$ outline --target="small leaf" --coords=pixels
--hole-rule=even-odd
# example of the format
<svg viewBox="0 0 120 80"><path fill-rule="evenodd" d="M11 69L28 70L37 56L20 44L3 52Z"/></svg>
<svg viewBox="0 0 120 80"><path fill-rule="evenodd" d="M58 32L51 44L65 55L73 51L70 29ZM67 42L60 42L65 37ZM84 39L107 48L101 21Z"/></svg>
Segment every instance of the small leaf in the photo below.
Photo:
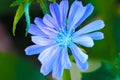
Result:
<svg viewBox="0 0 120 80"><path fill-rule="evenodd" d="M18 5L22 3L24 0L17 0L13 2L10 6L13 7Z"/></svg>
<svg viewBox="0 0 120 80"><path fill-rule="evenodd" d="M15 15L15 16L13 24L13 35L15 35L16 26L18 22L22 16L24 12L24 4L20 4Z"/></svg>

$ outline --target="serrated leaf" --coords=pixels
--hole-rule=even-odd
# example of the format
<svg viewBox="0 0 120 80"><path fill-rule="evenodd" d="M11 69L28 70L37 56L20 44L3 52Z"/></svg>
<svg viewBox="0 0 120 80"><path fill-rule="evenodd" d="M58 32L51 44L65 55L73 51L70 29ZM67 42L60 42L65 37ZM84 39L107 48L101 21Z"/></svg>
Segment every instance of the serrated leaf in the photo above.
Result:
<svg viewBox="0 0 120 80"><path fill-rule="evenodd" d="M16 26L18 22L22 16L24 12L24 4L20 4L15 15L13 25L13 32L12 30L13 34L14 36L15 34Z"/></svg>
<svg viewBox="0 0 120 80"><path fill-rule="evenodd" d="M10 6L13 7L18 5L22 3L24 0L17 0L13 2Z"/></svg>

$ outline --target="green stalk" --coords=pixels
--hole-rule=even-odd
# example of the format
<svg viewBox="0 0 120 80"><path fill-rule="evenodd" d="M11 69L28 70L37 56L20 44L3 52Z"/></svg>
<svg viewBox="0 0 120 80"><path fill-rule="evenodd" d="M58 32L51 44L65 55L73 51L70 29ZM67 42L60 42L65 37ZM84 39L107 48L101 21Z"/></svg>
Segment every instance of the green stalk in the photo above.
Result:
<svg viewBox="0 0 120 80"><path fill-rule="evenodd" d="M63 75L63 79L61 80L71 80L70 71L70 70L65 69Z"/></svg>
<svg viewBox="0 0 120 80"><path fill-rule="evenodd" d="M27 35L30 25L30 20L29 9L30 3L29 2L25 4L24 8L25 16L27 24L26 31L26 35Z"/></svg>

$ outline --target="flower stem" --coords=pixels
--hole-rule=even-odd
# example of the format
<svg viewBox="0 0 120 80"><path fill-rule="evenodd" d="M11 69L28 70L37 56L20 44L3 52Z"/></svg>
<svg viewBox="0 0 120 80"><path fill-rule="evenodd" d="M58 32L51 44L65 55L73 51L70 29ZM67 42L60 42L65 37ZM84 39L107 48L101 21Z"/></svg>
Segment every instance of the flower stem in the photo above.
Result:
<svg viewBox="0 0 120 80"><path fill-rule="evenodd" d="M71 80L70 71L71 70L66 70L65 68L63 75L63 79L61 80Z"/></svg>
<svg viewBox="0 0 120 80"><path fill-rule="evenodd" d="M31 3L27 2L24 7L24 9L26 20L27 24L26 31L26 37L30 26L30 21L29 8L30 4Z"/></svg>

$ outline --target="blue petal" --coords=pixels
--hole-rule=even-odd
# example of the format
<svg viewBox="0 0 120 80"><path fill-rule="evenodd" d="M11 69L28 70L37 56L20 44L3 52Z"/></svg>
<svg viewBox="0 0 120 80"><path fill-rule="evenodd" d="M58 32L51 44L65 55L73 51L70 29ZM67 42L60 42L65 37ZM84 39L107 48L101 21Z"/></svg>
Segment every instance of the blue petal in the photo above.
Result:
<svg viewBox="0 0 120 80"><path fill-rule="evenodd" d="M94 31L99 30L103 28L105 26L103 21L101 20L97 20L93 22L92 22L89 24L85 26L76 32L75 32L74 36L78 36L79 35L88 33Z"/></svg>
<svg viewBox="0 0 120 80"><path fill-rule="evenodd" d="M64 68L69 69L72 67L72 66L70 62L68 54L67 47L63 48L62 49L62 50L54 65L52 75L54 78L61 78L63 73Z"/></svg>
<svg viewBox="0 0 120 80"><path fill-rule="evenodd" d="M61 53L62 57L61 55L62 59L61 61L63 66L65 69L70 69L72 66L70 61L69 58L67 47L65 48L63 48Z"/></svg>
<svg viewBox="0 0 120 80"><path fill-rule="evenodd" d="M61 20L61 26L63 30L66 28L66 20L68 19L66 19L68 11L68 6L69 8L68 3L68 1L66 0L62 0L59 7L60 7Z"/></svg>
<svg viewBox="0 0 120 80"><path fill-rule="evenodd" d="M88 57L88 55L82 52L80 48L78 47L73 43L73 44L70 45L72 46L69 46L74 57L74 58L79 60L80 62L85 63L87 61Z"/></svg>
<svg viewBox="0 0 120 80"><path fill-rule="evenodd" d="M95 33L90 33L85 35L92 37L91 38L95 40L99 40L104 39L104 34L101 32L93 32Z"/></svg>
<svg viewBox="0 0 120 80"><path fill-rule="evenodd" d="M41 36L42 37L46 37L47 35L42 32L39 27L34 24L30 24L30 27L28 32L33 35Z"/></svg>
<svg viewBox="0 0 120 80"><path fill-rule="evenodd" d="M32 41L36 44L41 46L45 46L54 44L56 42L54 40L42 37L38 36L32 36Z"/></svg>
<svg viewBox="0 0 120 80"><path fill-rule="evenodd" d="M52 15L53 19L54 17L55 23L57 23L57 26L61 27L60 18L60 14L59 5L56 3L52 3L54 4L50 4L50 11Z"/></svg>
<svg viewBox="0 0 120 80"><path fill-rule="evenodd" d="M39 54L45 49L49 46L43 46L45 47L37 45L33 45L31 46L30 46L25 49L26 55L30 55Z"/></svg>
<svg viewBox="0 0 120 80"><path fill-rule="evenodd" d="M74 2L71 7L70 10L68 18L68 27L69 31L76 29L74 27L77 22L78 24L78 22L82 17L83 16L85 11L85 7L83 7L82 3L78 1L74 1Z"/></svg>
<svg viewBox="0 0 120 80"><path fill-rule="evenodd" d="M73 42L78 43L76 44L80 44L86 47L93 47L94 43L92 38L88 36L79 36L74 38L73 37Z"/></svg>
<svg viewBox="0 0 120 80"><path fill-rule="evenodd" d="M75 59L76 63L78 67L81 71L84 71L88 69L88 62L87 61L83 63L80 62L79 59Z"/></svg>
<svg viewBox="0 0 120 80"><path fill-rule="evenodd" d="M43 32L47 35L51 36L55 36L57 34L55 33L59 33L53 29L49 27L44 24L41 18L36 17L34 23L35 21L35 23L41 30Z"/></svg>
<svg viewBox="0 0 120 80"><path fill-rule="evenodd" d="M41 63L42 63L41 70L41 74L42 72L45 76L46 75L51 72L51 71L53 67L54 63L59 55L60 53L61 48L60 50L59 47L55 45L52 46L46 49L40 54L38 58Z"/></svg>
<svg viewBox="0 0 120 80"><path fill-rule="evenodd" d="M61 60L62 62L61 58L62 60L62 54L60 54L57 59L54 65L52 73L52 77L55 78L61 78L63 73L64 67L63 69L64 64L63 66Z"/></svg>
<svg viewBox="0 0 120 80"><path fill-rule="evenodd" d="M57 25L56 27L57 22L56 24L54 20L49 14L46 14L43 19L44 24L45 24L50 27L53 28L57 29Z"/></svg>
<svg viewBox="0 0 120 80"><path fill-rule="evenodd" d="M90 16L94 9L95 8L91 5L93 4L87 4L89 5L85 6L86 9L84 15L82 17L75 26L76 29L88 16Z"/></svg>
<svg viewBox="0 0 120 80"><path fill-rule="evenodd" d="M37 26L41 29L41 27L46 27L46 25L44 24L42 19L38 17L36 17L34 21Z"/></svg>
<svg viewBox="0 0 120 80"><path fill-rule="evenodd" d="M53 56L57 56L59 51L60 51L59 46L55 45L53 45L51 46L46 49L40 54L38 58L42 64L43 64L49 61Z"/></svg>

